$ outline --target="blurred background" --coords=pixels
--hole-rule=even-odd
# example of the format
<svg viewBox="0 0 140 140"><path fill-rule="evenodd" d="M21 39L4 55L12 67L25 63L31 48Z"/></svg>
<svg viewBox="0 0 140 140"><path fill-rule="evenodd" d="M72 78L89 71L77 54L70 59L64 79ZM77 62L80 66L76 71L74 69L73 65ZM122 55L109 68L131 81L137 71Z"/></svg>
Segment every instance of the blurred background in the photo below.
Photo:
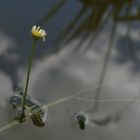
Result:
<svg viewBox="0 0 140 140"><path fill-rule="evenodd" d="M140 24L140 0L39 0L27 0L22 1L16 0L11 1L5 0L1 0L0 7L0 15L1 19L0 26L0 109L1 113L0 122L0 126L10 123L13 118L12 114L13 110L9 105L9 99L15 92L16 87L24 87L27 68L27 61L32 42L32 38L30 32L33 25L39 25L46 30L47 34L46 42L38 42L32 70L28 93L34 98L44 104L50 103L67 96L74 95L77 93L86 92L81 95L81 99L74 99L56 105L49 109L49 117L47 125L43 128L38 128L32 125L30 121L24 124L16 126L4 132L0 133L0 140L24 140L37 139L46 140L66 139L69 140L89 140L93 139L108 140L120 140L118 139L129 140L139 140L140 122L139 124L140 112L139 108L140 106L139 98L140 90L139 86L140 82ZM87 113L89 117L90 123L84 131L79 129L78 125L74 120L74 116L73 112L78 112L83 111Z"/></svg>

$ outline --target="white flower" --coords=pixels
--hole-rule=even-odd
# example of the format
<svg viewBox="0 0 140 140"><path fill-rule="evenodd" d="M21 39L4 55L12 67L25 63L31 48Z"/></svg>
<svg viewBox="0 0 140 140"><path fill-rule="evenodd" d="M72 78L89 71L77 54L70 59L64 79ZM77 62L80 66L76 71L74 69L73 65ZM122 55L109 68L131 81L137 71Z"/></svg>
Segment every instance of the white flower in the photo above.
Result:
<svg viewBox="0 0 140 140"><path fill-rule="evenodd" d="M43 39L44 42L45 40L45 36L48 34L44 31L46 30L41 29L39 25L38 28L35 24L32 28L31 32L32 36L36 39Z"/></svg>

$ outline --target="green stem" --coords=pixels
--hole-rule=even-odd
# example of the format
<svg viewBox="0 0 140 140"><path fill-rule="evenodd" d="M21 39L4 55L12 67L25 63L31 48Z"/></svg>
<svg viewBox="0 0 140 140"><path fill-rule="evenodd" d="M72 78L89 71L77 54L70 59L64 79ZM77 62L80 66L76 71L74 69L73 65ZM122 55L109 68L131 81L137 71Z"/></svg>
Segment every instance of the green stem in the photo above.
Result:
<svg viewBox="0 0 140 140"><path fill-rule="evenodd" d="M33 58L35 51L35 45L36 41L34 38L32 45L31 51L29 57L28 61L29 59L28 64L28 68L26 81L25 90L23 96L22 104L22 108L21 112L22 110L21 114L21 118L22 120L25 116L25 112L23 111L25 111L25 107L27 94L29 82L30 74L32 63Z"/></svg>

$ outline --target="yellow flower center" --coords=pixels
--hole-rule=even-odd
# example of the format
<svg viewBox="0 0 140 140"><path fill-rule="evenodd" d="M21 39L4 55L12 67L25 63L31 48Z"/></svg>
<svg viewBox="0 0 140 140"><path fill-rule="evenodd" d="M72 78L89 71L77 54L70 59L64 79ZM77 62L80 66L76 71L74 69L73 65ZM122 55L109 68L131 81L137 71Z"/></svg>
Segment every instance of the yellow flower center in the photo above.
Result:
<svg viewBox="0 0 140 140"><path fill-rule="evenodd" d="M35 30L33 31L32 32L32 36L36 38L43 38L42 34L39 32Z"/></svg>

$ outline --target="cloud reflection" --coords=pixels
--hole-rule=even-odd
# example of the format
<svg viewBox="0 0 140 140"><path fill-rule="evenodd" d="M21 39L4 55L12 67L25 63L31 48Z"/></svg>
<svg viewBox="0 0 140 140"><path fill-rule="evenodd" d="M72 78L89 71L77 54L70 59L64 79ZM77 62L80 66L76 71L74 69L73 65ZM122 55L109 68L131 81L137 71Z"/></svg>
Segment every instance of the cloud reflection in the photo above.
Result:
<svg viewBox="0 0 140 140"><path fill-rule="evenodd" d="M71 46L75 46L78 40L73 41L71 44L61 51L48 57L44 57L41 61L35 63L31 77L30 86L30 90L31 96L46 104L53 101L66 96L73 95L77 91L81 91L86 88L93 87L97 85L101 70L106 48L108 44L107 33L103 34L104 39L94 44L94 47L85 53L79 53L71 58L72 48ZM100 139L125 139L129 140L132 135L137 135L140 133L133 130L139 129L139 121L140 112L137 112L139 105L138 103L132 103L132 105L124 109L120 115L121 118L119 122L117 122L116 127L111 128L107 126L100 127L98 126L88 127L84 132L79 130L78 126L74 123L73 116L70 112L70 109L74 109L75 111L84 110L86 111L93 108L94 103L90 103L76 100L72 100L55 106L49 110L49 121L45 128L36 128L29 122L11 129L0 135L1 139L27 139L31 138L32 139L37 140L41 138L42 140L49 139L69 139L67 140L76 139L91 139L95 138ZM99 98L102 99L106 99L110 100L115 99L130 99L139 94L139 82L138 73L135 73L130 69L133 64L132 62L125 63L121 65L116 61L114 61L114 57L119 56L118 50L114 47L111 57L106 77L105 78L105 83L107 82L109 83L103 85L101 94ZM126 105L126 102L102 102L104 103L99 103L99 107L96 113L89 112L91 121L93 119L100 119L105 118L114 112L118 111ZM2 86L1 91L3 94L0 95L0 100L6 99L7 101L11 93L11 83L8 77L2 74L0 76L2 80L0 81ZM5 106L4 108L0 108L3 113L0 121L5 123L9 120L3 118L9 115L8 111L9 107ZM96 90L92 90L81 96L87 98L94 99L94 94ZM25 73L21 71L23 78ZM105 47L98 48L98 46L104 46ZM4 109L7 109L7 112L4 112ZM3 103L7 103L6 101ZM10 116L9 119L10 122Z"/></svg>

